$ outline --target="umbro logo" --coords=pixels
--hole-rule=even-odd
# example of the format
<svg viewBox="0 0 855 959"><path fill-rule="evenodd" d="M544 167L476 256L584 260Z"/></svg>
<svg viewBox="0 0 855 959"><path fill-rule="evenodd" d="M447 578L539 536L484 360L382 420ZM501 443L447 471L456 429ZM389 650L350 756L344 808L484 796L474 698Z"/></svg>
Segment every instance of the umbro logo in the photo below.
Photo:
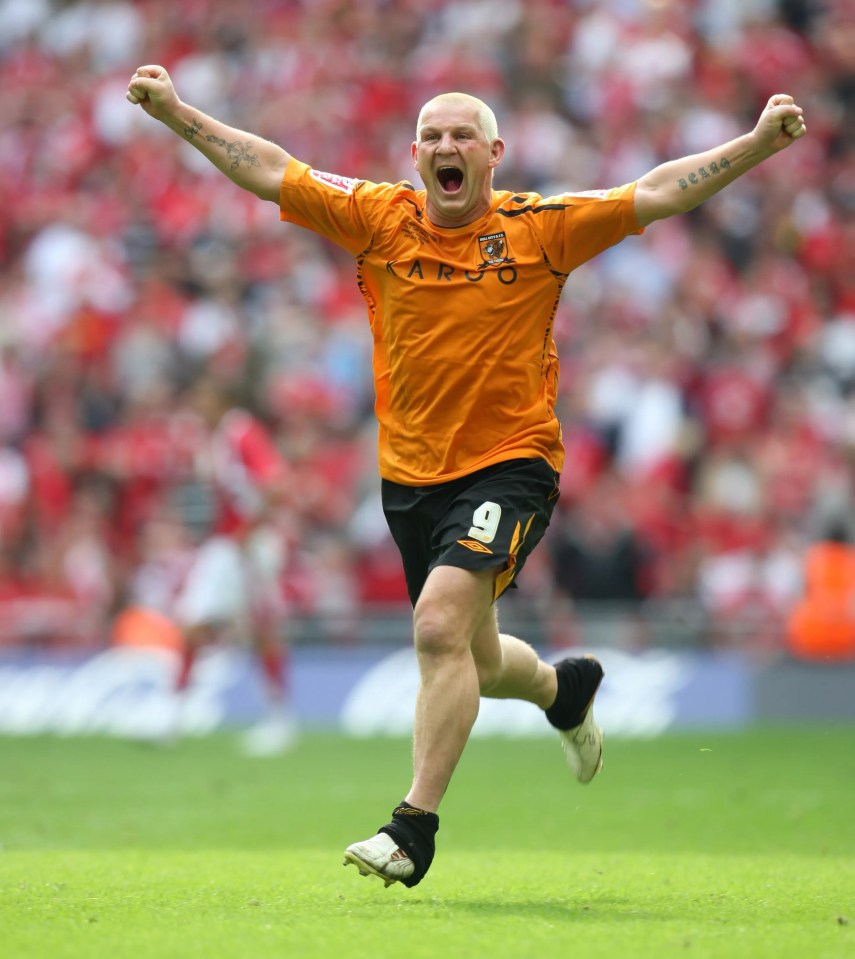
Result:
<svg viewBox="0 0 855 959"><path fill-rule="evenodd" d="M474 552L479 552L493 555L493 551L484 544L474 540L458 540L457 543L462 546Z"/></svg>

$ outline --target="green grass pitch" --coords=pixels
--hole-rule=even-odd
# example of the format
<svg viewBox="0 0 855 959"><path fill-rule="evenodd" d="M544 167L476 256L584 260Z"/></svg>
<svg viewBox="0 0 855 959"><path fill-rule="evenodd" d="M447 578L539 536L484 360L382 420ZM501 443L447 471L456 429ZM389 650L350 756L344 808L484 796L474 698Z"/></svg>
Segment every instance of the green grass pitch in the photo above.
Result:
<svg viewBox="0 0 855 959"><path fill-rule="evenodd" d="M590 787L578 786L566 772L557 740L473 740L444 803L435 866L418 888L389 887L341 865L343 847L374 832L407 788L410 744L401 740L346 740L333 735L307 735L292 754L275 759L244 759L231 736L184 742L169 750L103 739L0 739L0 955L5 959L218 959L222 957L500 959L714 957L829 959L855 956L855 727L799 727L726 734L675 734L651 741L608 740L604 772Z"/></svg>

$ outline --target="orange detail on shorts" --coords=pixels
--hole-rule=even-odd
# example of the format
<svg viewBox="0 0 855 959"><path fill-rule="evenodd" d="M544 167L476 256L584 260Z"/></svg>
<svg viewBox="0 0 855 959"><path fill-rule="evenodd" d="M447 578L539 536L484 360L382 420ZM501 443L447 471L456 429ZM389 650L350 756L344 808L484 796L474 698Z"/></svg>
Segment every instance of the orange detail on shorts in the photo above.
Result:
<svg viewBox="0 0 855 959"><path fill-rule="evenodd" d="M511 557L508 568L501 572L496 578L494 584L494 602L506 590L513 580L516 572L516 557Z"/></svg>
<svg viewBox="0 0 855 959"><path fill-rule="evenodd" d="M517 522L509 549L510 556L515 557L519 547L520 533L520 523Z"/></svg>
<svg viewBox="0 0 855 959"><path fill-rule="evenodd" d="M517 554L529 531L534 518L533 513L527 522L524 532L520 535L521 526L518 521L513 535L509 551L509 563L507 568L497 576L494 585L494 602L505 591L512 581L516 572Z"/></svg>
<svg viewBox="0 0 855 959"><path fill-rule="evenodd" d="M343 189L315 177L308 166L292 158L283 177L280 199L280 218L315 231L346 249L356 260L358 285L366 303L374 342L373 367L379 428L379 464L381 477L412 487L449 481L513 458L542 458L560 473L564 458L560 424L554 414L560 367L551 332L564 281L572 270L631 233L641 232L634 211L634 184L589 195L562 194L554 197L494 191L490 210L477 222L458 228L434 228L425 213L426 193L406 183L381 184L359 181Z"/></svg>

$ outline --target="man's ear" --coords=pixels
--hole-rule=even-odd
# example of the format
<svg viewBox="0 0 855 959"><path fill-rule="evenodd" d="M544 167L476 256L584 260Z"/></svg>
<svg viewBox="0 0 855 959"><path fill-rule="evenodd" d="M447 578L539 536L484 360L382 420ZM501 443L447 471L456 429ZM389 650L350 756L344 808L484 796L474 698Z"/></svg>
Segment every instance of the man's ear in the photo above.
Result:
<svg viewBox="0 0 855 959"><path fill-rule="evenodd" d="M411 155L414 168L417 168L417 158L418 144L414 141L411 146Z"/></svg>
<svg viewBox="0 0 855 959"><path fill-rule="evenodd" d="M489 164L490 168L495 168L502 160L505 150L505 142L500 138L496 138L491 145L491 154Z"/></svg>

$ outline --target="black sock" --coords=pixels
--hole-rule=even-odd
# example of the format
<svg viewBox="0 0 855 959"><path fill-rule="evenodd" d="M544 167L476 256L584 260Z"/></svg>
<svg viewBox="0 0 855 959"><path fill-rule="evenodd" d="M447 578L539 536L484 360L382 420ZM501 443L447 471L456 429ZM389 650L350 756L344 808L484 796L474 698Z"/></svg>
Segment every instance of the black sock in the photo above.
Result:
<svg viewBox="0 0 855 959"><path fill-rule="evenodd" d="M428 871L435 854L435 835L439 827L439 815L415 807L404 800L394 809L391 823L380 828L378 832L387 834L393 838L414 863L415 869L411 877L401 880L408 888L417 885Z"/></svg>
<svg viewBox="0 0 855 959"><path fill-rule="evenodd" d="M603 675L602 667L598 661L589 657L564 659L556 665L558 689L556 699L552 706L545 710L546 717L553 726L562 730L572 729L581 723L592 698L596 692Z"/></svg>

